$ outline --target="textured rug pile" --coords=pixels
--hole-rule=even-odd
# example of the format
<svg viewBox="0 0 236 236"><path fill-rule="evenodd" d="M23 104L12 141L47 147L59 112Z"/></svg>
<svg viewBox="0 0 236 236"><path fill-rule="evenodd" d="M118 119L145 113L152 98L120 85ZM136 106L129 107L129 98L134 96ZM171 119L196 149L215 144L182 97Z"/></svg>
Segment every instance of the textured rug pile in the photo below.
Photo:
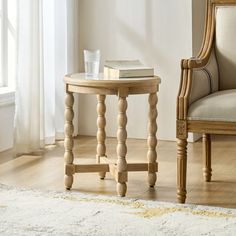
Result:
<svg viewBox="0 0 236 236"><path fill-rule="evenodd" d="M91 236L96 235L102 236L123 235L132 236L145 235L149 236L158 235L224 235L236 235L236 209L231 209L191 205L183 205L153 201L147 201L135 199L130 199L82 194L77 192L62 192L44 191L20 188L10 187L0 184L0 235L54 235L58 236L63 235L78 235L80 236L87 235Z"/></svg>

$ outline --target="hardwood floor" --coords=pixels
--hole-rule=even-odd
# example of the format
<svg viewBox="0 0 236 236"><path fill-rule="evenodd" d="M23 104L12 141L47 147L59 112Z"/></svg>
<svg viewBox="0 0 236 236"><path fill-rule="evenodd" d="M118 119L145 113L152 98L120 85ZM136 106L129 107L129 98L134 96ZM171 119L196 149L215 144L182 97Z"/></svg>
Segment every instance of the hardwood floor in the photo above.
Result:
<svg viewBox="0 0 236 236"><path fill-rule="evenodd" d="M186 203L190 203L226 207L236 208L236 137L230 136L225 137L219 136L213 137L212 150L212 167L213 171L212 182L208 183L203 182L202 171L201 142L188 145L187 198ZM51 190L57 190L64 191L63 142L59 142L56 146L48 146L43 156L32 156L26 155L14 158L11 151L0 153L0 183L16 186L23 186ZM176 142L158 141L158 154L159 170L157 183L155 189L149 189L147 182L147 173L143 172L129 173L128 184L127 197L163 201L176 202ZM105 180L100 180L97 173L90 173L88 174L76 174L75 177L72 191L79 191L85 193L92 193L108 195L116 195L116 184L114 179L108 173ZM74 152L79 154L80 158L75 158L75 163L95 163L96 138L92 137L80 137L75 143L75 148ZM142 161L146 160L147 145L145 140L129 139L127 143L128 149L127 159L129 162ZM115 160L116 139L112 138L107 138L107 156Z"/></svg>

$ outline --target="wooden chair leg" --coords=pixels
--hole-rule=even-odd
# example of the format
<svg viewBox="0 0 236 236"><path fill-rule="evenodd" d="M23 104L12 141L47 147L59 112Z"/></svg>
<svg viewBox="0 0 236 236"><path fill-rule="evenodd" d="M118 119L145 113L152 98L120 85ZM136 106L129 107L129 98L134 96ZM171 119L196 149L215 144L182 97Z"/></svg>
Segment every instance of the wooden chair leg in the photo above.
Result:
<svg viewBox="0 0 236 236"><path fill-rule="evenodd" d="M210 182L211 180L212 173L211 162L211 138L210 134L203 134L202 138L203 150L203 158L204 162L203 171L203 175L205 182Z"/></svg>
<svg viewBox="0 0 236 236"><path fill-rule="evenodd" d="M177 198L179 203L185 203L186 195L187 191L186 190L186 181L187 163L187 140L185 139L177 139Z"/></svg>
<svg viewBox="0 0 236 236"><path fill-rule="evenodd" d="M98 126L97 134L97 163L100 163L100 157L105 156L106 154L106 147L105 143L106 135L105 129L106 121L105 114L106 110L105 101L106 96L104 95L97 95L97 102L98 100L97 107L97 116L98 114L97 123L97 128ZM99 172L100 179L104 179L105 178L106 172Z"/></svg>

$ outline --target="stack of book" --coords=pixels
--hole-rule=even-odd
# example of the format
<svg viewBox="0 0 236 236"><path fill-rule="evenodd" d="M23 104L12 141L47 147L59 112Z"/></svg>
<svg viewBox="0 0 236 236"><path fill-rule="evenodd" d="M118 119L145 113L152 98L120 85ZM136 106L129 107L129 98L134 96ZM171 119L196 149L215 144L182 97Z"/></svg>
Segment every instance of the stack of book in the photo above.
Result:
<svg viewBox="0 0 236 236"><path fill-rule="evenodd" d="M144 66L139 60L112 60L108 61L105 61L104 66L104 77L109 78L129 78L146 77L150 77L154 76L154 68Z"/></svg>

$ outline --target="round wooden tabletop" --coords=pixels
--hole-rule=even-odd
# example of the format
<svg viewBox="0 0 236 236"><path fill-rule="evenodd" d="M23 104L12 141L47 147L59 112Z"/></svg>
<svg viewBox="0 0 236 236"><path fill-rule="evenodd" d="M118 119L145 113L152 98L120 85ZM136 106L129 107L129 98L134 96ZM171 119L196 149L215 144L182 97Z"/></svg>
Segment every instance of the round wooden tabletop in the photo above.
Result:
<svg viewBox="0 0 236 236"><path fill-rule="evenodd" d="M160 84L161 80L158 76L148 77L125 78L120 78L104 77L103 73L101 73L97 76L88 76L87 77L85 73L78 73L74 74L66 75L64 79L65 83L68 84L73 85L93 87L93 86L100 87L128 87L133 86L131 87L142 86L152 86Z"/></svg>

